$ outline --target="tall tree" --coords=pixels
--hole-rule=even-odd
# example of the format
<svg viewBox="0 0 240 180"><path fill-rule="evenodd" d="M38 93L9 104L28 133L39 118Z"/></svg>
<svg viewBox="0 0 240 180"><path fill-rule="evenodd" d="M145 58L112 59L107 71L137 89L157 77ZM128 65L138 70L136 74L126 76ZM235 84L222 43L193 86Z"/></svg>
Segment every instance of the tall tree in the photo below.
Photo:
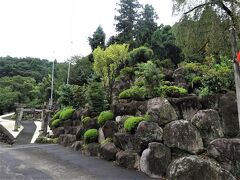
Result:
<svg viewBox="0 0 240 180"><path fill-rule="evenodd" d="M104 32L102 27L100 25L93 34L92 37L88 37L89 44L91 47L91 48L93 52L95 48L96 49L99 45L102 48L106 47L105 46L105 42L106 34Z"/></svg>
<svg viewBox="0 0 240 180"><path fill-rule="evenodd" d="M238 18L239 18L240 8L240 4L239 0L203 0L199 1L185 0L173 0L174 4L174 10L178 12L183 12L184 10L184 14L190 14L195 12L195 15L199 14L199 11L201 14L202 9L208 7L206 6L211 6L221 15L225 15L230 21L230 28L229 26L230 31L232 55L234 72L236 90L237 100L238 111L239 125L240 128L240 69L239 64L236 60L237 48L237 31L239 31Z"/></svg>
<svg viewBox="0 0 240 180"><path fill-rule="evenodd" d="M119 33L118 36L120 43L127 43L131 44L133 43L134 33L134 27L136 23L139 16L138 9L141 7L138 1L139 0L120 0L120 3L117 3L118 7L117 11L118 13L119 14L115 16L116 24L116 31Z"/></svg>
<svg viewBox="0 0 240 180"><path fill-rule="evenodd" d="M136 27L136 44L137 46L146 45L150 45L152 35L157 28L157 24L156 21L158 18L158 17L152 5L146 4L143 8L142 12L140 13L140 17L137 22Z"/></svg>

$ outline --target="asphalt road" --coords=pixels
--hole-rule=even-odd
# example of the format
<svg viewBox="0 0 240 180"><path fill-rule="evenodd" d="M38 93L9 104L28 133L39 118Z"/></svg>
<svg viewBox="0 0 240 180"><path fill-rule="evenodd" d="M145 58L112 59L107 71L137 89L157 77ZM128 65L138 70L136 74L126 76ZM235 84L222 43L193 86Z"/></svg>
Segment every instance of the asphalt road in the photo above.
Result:
<svg viewBox="0 0 240 180"><path fill-rule="evenodd" d="M127 179L131 180L138 179L149 179L145 174L132 170L128 170L117 166L113 163L92 157L88 157L76 152L58 145L41 145L35 144L21 145L17 145L11 146L0 144L0 180L11 179L17 179L24 180L37 179L42 180L55 179L59 180L60 179L69 180L73 179L84 180L98 179L105 180L123 180Z"/></svg>

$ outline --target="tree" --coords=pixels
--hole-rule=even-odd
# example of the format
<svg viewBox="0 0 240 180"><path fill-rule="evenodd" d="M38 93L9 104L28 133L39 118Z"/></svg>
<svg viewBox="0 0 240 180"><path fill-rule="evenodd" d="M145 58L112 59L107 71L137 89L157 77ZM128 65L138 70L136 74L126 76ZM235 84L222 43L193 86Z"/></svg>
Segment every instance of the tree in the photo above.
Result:
<svg viewBox="0 0 240 180"><path fill-rule="evenodd" d="M208 6L213 6L216 11L221 12L220 15L224 14L230 21L230 28L229 26L231 37L231 44L232 54L234 73L236 90L237 100L238 111L239 125L240 128L240 69L239 65L236 61L237 47L237 31L239 31L239 25L237 24L239 16L238 15L240 12L240 2L237 0L204 0L200 1L182 0L173 0L174 4L174 10L180 12L184 11L184 14L189 14L193 12L195 12L195 14Z"/></svg>
<svg viewBox="0 0 240 180"><path fill-rule="evenodd" d="M89 44L91 47L91 48L93 52L95 48L96 49L99 45L102 48L106 47L105 46L105 41L106 35L103 30L101 26L99 26L93 34L92 37L88 37Z"/></svg>
<svg viewBox="0 0 240 180"><path fill-rule="evenodd" d="M152 35L157 28L157 23L155 22L158 18L158 17L152 5L150 5L146 4L143 8L142 12L140 13L140 17L137 21L136 28L136 38L135 36L136 41L136 45L139 46L143 45L147 45L149 46L151 42L151 39Z"/></svg>
<svg viewBox="0 0 240 180"><path fill-rule="evenodd" d="M117 11L118 13L119 14L115 16L115 20L117 21L116 26L116 30L119 34L118 33L118 38L121 44L122 43L127 43L132 44L135 32L134 34L134 28L137 20L139 16L138 11L138 10L140 7L138 0L120 0L120 3L117 3L118 7Z"/></svg>
<svg viewBox="0 0 240 180"><path fill-rule="evenodd" d="M105 50L99 47L93 51L94 61L93 68L96 74L102 78L102 80L104 87L107 91L107 95L109 104L111 104L112 100L112 98L113 88L115 83L115 79L118 74L117 72L121 70L118 69L124 64L127 59L128 55L128 45L124 44L121 45L117 44L113 44L115 45L111 45Z"/></svg>

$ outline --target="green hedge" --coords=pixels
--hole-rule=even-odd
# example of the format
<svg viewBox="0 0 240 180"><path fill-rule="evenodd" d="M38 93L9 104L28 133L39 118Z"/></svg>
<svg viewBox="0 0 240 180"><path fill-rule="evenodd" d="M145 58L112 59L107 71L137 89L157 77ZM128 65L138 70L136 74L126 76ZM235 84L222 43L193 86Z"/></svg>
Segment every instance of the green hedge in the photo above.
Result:
<svg viewBox="0 0 240 180"><path fill-rule="evenodd" d="M62 111L60 110L56 112L52 118L52 120L60 119L59 118L59 117Z"/></svg>
<svg viewBox="0 0 240 180"><path fill-rule="evenodd" d="M98 130L96 129L91 129L87 130L84 134L84 142L87 143L97 142L98 138Z"/></svg>
<svg viewBox="0 0 240 180"><path fill-rule="evenodd" d="M90 117L86 117L82 119L82 123L85 124L91 120L91 118Z"/></svg>
<svg viewBox="0 0 240 180"><path fill-rule="evenodd" d="M62 110L59 117L61 120L65 120L70 119L75 111L76 110L70 107L68 108L66 108Z"/></svg>
<svg viewBox="0 0 240 180"><path fill-rule="evenodd" d="M129 117L124 123L124 129L128 132L133 133L138 125L141 121L144 121L149 120L147 118L143 117Z"/></svg>
<svg viewBox="0 0 240 180"><path fill-rule="evenodd" d="M56 119L51 122L51 126L55 128L59 127L59 126L62 121L61 119Z"/></svg>
<svg viewBox="0 0 240 180"><path fill-rule="evenodd" d="M164 85L166 86L162 86L158 88L158 94L159 96L168 97L173 97L177 98L182 96L187 95L187 90L184 88L179 87L175 86L168 86Z"/></svg>
<svg viewBox="0 0 240 180"><path fill-rule="evenodd" d="M102 111L98 117L98 122L100 126L103 126L104 125L106 121L113 120L114 116L114 114L110 111L103 111L103 113Z"/></svg>
<svg viewBox="0 0 240 180"><path fill-rule="evenodd" d="M135 87L133 87L129 89L125 90L119 94L119 98L121 99L125 99L140 100L144 100L146 97L146 89L143 87L133 86Z"/></svg>

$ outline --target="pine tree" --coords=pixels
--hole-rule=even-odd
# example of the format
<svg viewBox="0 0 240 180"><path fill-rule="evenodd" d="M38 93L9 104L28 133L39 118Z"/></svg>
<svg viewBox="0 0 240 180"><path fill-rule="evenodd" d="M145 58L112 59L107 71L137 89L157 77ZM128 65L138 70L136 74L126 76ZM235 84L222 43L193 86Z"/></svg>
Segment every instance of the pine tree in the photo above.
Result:
<svg viewBox="0 0 240 180"><path fill-rule="evenodd" d="M93 52L99 45L102 48L106 47L105 46L105 41L106 35L103 30L101 26L99 26L93 34L93 36L92 37L88 37L89 43L90 47L91 46Z"/></svg>

